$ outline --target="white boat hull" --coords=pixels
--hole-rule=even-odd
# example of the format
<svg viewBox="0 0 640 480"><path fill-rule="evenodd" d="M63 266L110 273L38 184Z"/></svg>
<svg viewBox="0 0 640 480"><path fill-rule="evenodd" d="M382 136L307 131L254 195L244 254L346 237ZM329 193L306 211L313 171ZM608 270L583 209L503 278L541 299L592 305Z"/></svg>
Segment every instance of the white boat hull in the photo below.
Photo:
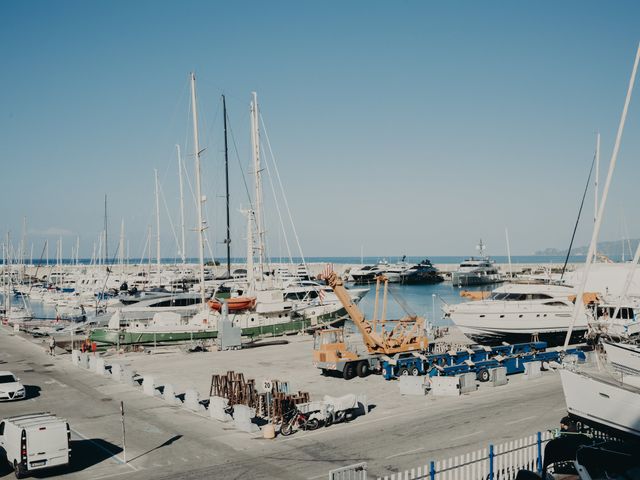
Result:
<svg viewBox="0 0 640 480"><path fill-rule="evenodd" d="M572 415L577 417L592 425L608 427L624 433L640 436L640 389L631 386L618 384L614 380L608 381L583 373L579 373L564 369L560 373L563 388L568 412Z"/></svg>
<svg viewBox="0 0 640 480"><path fill-rule="evenodd" d="M603 341L604 348L607 354L607 359L615 369L627 375L640 376L640 347L636 345Z"/></svg>

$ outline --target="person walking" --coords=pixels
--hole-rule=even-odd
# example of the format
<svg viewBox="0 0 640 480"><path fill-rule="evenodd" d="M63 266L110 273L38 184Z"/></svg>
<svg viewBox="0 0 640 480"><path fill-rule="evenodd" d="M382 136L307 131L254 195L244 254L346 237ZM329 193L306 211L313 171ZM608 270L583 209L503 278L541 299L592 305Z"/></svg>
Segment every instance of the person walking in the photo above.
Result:
<svg viewBox="0 0 640 480"><path fill-rule="evenodd" d="M49 345L50 355L55 356L55 351L56 343L54 338L52 336L49 341Z"/></svg>

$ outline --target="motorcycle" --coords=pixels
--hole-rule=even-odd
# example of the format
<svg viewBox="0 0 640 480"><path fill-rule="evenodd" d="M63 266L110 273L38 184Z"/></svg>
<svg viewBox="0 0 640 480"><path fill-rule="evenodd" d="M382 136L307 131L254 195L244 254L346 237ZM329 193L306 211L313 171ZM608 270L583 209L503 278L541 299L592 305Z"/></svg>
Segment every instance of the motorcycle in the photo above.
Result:
<svg viewBox="0 0 640 480"><path fill-rule="evenodd" d="M308 430L316 430L319 426L319 420L312 415L320 411L318 410L305 413L301 412L296 406L284 414L283 421L279 432L284 436L292 435L297 429Z"/></svg>

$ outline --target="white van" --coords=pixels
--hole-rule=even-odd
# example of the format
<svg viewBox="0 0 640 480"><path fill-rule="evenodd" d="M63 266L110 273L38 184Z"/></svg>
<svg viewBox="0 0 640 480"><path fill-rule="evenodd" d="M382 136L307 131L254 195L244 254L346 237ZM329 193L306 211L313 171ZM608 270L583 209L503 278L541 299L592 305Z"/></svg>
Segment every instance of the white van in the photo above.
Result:
<svg viewBox="0 0 640 480"><path fill-rule="evenodd" d="M49 413L36 413L32 414L9 417L0 421L0 445L5 451L8 462L14 469L17 478L23 478L33 471L57 466L68 465L70 456L70 429L67 421Z"/></svg>

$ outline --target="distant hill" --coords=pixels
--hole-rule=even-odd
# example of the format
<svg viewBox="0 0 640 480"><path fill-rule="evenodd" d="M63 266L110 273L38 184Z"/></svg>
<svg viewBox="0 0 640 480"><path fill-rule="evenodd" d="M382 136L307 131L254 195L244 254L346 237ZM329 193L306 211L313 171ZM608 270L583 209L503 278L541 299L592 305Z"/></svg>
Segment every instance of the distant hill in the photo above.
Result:
<svg viewBox="0 0 640 480"><path fill-rule="evenodd" d="M598 242L598 252L607 256L613 259L618 259L623 257L623 245L624 247L624 255L626 259L632 259L640 241L640 239L623 240ZM562 256L567 254L567 249L562 250L554 248L547 248L540 251L536 251L534 255L549 256ZM586 255L588 252L588 246L581 246L572 248L572 255Z"/></svg>

